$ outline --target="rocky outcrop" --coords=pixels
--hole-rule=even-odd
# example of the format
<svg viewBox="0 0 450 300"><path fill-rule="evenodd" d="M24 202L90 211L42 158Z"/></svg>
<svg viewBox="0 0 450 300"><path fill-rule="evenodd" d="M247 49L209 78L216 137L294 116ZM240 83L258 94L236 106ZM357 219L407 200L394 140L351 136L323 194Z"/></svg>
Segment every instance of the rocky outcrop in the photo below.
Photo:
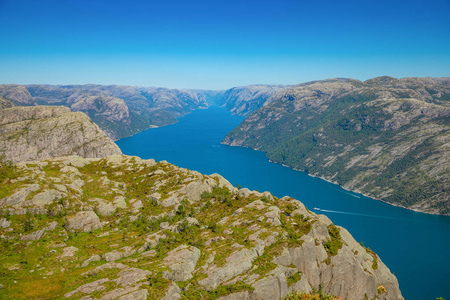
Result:
<svg viewBox="0 0 450 300"><path fill-rule="evenodd" d="M7 85L0 85L0 96L12 103L16 105L33 105L35 102L33 98L28 91L25 86L21 85L9 84L5 84Z"/></svg>
<svg viewBox="0 0 450 300"><path fill-rule="evenodd" d="M223 143L234 146L243 146L266 152L270 160L286 165L338 184L350 190L403 207L429 213L450 214L450 196L446 189L450 180L449 174L450 162L448 158L449 148L450 87L448 78L404 78L400 79L384 76L363 82L350 79L333 79L304 83L277 91L265 106L256 111L225 137Z"/></svg>
<svg viewBox="0 0 450 300"><path fill-rule="evenodd" d="M163 264L168 266L171 270L164 273L164 277L170 280L175 281L186 281L192 278L192 273L195 269L198 260L201 254L201 252L198 248L192 247L186 245L182 245L169 252L163 260Z"/></svg>
<svg viewBox="0 0 450 300"><path fill-rule="evenodd" d="M103 158L62 157L40 162L25 162L18 164L14 174L1 183L9 188L2 192L0 202L0 237L8 243L0 243L0 252L12 262L28 262L9 266L2 278L6 298L17 298L17 291L30 284L50 285L59 280L64 280L64 285L52 285L52 297L119 299L252 299L280 300L290 292L309 292L318 290L347 299L402 299L397 280L376 254L357 243L346 229L333 225L327 217L311 212L300 202L289 197L277 198L266 192L262 193L234 187L219 174L205 175L162 162L121 155ZM42 289L27 290L28 298L45 298Z"/></svg>
<svg viewBox="0 0 450 300"><path fill-rule="evenodd" d="M77 112L71 112L69 108L63 107L56 107L38 106L36 107L16 107L0 110L0 155L5 156L5 159L14 162L48 159L54 157L77 155L85 157L103 157L114 154L121 154L120 149L106 136L104 132L83 113Z"/></svg>
<svg viewBox="0 0 450 300"><path fill-rule="evenodd" d="M73 231L78 230L86 232L93 231L102 227L100 223L99 217L92 211L83 211L78 213L72 217L68 219L66 226L66 230Z"/></svg>

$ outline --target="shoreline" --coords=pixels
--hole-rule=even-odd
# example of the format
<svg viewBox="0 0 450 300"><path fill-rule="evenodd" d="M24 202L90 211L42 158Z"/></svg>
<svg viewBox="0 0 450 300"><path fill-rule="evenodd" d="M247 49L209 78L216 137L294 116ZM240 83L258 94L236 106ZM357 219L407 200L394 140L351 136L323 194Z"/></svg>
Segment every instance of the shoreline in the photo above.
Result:
<svg viewBox="0 0 450 300"><path fill-rule="evenodd" d="M352 190L344 187L337 182L333 181L321 176L317 176L312 174L307 173L302 170L294 168L288 165L276 162L273 161L268 158L267 158L269 162L273 163L278 164L291 169L295 171L302 172L311 177L318 178L325 181L336 185L346 191L359 194L377 201L380 201L387 204L397 207L420 213L431 215L446 216L450 216L448 215L447 215L436 213L421 211L422 210L408 208L404 206L386 201L370 195L366 193Z"/></svg>
<svg viewBox="0 0 450 300"><path fill-rule="evenodd" d="M246 147L241 145L231 145L227 143L223 142L223 140L222 139L221 144L227 145L233 147L241 147L251 149L255 151L263 152L269 162L283 166L291 169L295 171L302 172L311 177L318 178L325 181L338 186L344 190L348 192L356 193L372 199L378 201L397 207L424 214L440 216L450 216L450 215L438 214L440 213L426 212L421 210L409 208L406 207L398 204L393 203L377 198L366 193L354 191L346 188L339 184L338 182L330 180L324 177L307 173L302 170L298 169L295 168L285 164L276 162L268 158L266 152L265 152L261 150L254 149L250 147Z"/></svg>

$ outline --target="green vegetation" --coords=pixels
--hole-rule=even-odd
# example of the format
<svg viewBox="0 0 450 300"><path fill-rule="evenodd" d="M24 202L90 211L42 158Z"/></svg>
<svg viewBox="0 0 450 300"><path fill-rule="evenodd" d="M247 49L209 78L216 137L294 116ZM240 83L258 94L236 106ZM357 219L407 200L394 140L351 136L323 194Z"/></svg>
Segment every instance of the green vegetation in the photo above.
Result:
<svg viewBox="0 0 450 300"><path fill-rule="evenodd" d="M89 295L100 298L123 287L118 282L136 277L126 275L137 270L145 275L136 276L151 299L161 299L173 284L172 276L183 276L183 281L176 281L183 299L212 299L242 291L254 291L255 281L272 275L272 271L280 269L276 259L286 252L302 245L304 235L308 235L317 219L292 198L279 199L253 193L244 197L223 186L218 186L219 180L182 169L164 162L143 161L136 157L114 156L109 158L86 161L66 158L28 164L13 169L16 175L14 187L18 189L31 183L36 187L22 201L32 201L34 196L47 190L62 190L64 195L42 206L37 205L2 209L0 215L7 228L0 227L1 239L0 274L4 288L0 289L0 299L58 299L69 293L74 292L68 299L76 299ZM72 218L94 211L88 215L101 222L101 228L70 230ZM291 286L302 279L302 274L297 266L291 264L287 284ZM338 228L328 226L331 241L324 246L334 251L340 237ZM227 275L236 268L234 258L241 260L247 266L240 274ZM195 198L188 198L186 191L191 182L195 188L202 185ZM89 284L102 286L89 293L90 288L75 291L78 287ZM218 273L222 274L219 286L212 283ZM6 189L5 196L15 193L15 189ZM192 271L191 262L195 267Z"/></svg>
<svg viewBox="0 0 450 300"><path fill-rule="evenodd" d="M302 276L303 275L301 271L297 272L287 278L288 287L300 281Z"/></svg>
<svg viewBox="0 0 450 300"><path fill-rule="evenodd" d="M18 178L23 172L18 172L17 167L13 164L5 159L4 155L3 157L0 157L0 184L2 187L0 190L0 199L1 199L9 195L13 191L18 188L21 184L17 182L11 182L14 180Z"/></svg>
<svg viewBox="0 0 450 300"><path fill-rule="evenodd" d="M6 180L9 180L16 179L18 175L16 166L6 159L5 156L0 156L0 183L2 183Z"/></svg>
<svg viewBox="0 0 450 300"><path fill-rule="evenodd" d="M328 254L328 257L326 261L327 264L330 264L331 260L331 256L333 256L337 255L339 249L341 249L343 244L340 234L340 229L334 225L332 224L328 226L328 232L330 236L330 240L326 241L327 242L323 245Z"/></svg>
<svg viewBox="0 0 450 300"><path fill-rule="evenodd" d="M363 246L365 248L366 252L370 254L373 258L372 269L375 270L378 268L378 256L369 248L367 248Z"/></svg>
<svg viewBox="0 0 450 300"><path fill-rule="evenodd" d="M380 285L377 287L377 294L380 295L387 292L386 288L384 287L386 286Z"/></svg>
<svg viewBox="0 0 450 300"><path fill-rule="evenodd" d="M233 284L227 285L219 285L215 290L208 291L194 287L194 288L182 292L182 299L204 299L213 300L218 298L224 296L234 293L245 291L253 291L254 289L253 287L241 281L237 281L239 282Z"/></svg>

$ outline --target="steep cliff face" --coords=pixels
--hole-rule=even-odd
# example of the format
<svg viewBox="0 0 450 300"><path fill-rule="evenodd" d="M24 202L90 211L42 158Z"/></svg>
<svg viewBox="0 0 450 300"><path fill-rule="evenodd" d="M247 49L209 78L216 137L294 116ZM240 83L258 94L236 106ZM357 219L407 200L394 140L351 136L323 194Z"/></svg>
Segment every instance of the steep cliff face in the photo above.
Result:
<svg viewBox="0 0 450 300"><path fill-rule="evenodd" d="M358 244L344 228L333 225L327 217L311 212L300 202L289 197L277 199L270 194L236 188L218 174L208 176L169 164L120 155L101 158L66 157L38 162L19 163L17 168L6 165L0 167L0 237L0 269L2 273L0 297L15 299L57 298L122 299L257 299L274 300L281 299L291 291L311 292L314 288L347 299L402 299L397 280L376 254Z"/></svg>
<svg viewBox="0 0 450 300"><path fill-rule="evenodd" d="M220 105L224 105L228 110L234 114L242 116L248 116L249 114L263 106L265 104L269 103L272 96L278 91L287 87L282 85L252 85L248 86L237 87L227 90L223 93L222 98L219 102Z"/></svg>
<svg viewBox="0 0 450 300"><path fill-rule="evenodd" d="M71 112L69 108L63 107L37 106L31 107L14 107L0 110L0 155L5 156L6 160L14 162L48 159L48 158L71 155L79 155L85 157L103 157L114 154L121 154L120 149L108 138L104 132L83 113L79 112Z"/></svg>
<svg viewBox="0 0 450 300"><path fill-rule="evenodd" d="M272 98L272 102L250 115L242 124L227 135L223 142L230 145L249 147L265 151L271 160L278 162L337 183L350 190L357 191L393 204L429 213L450 214L450 196L448 192L450 161L448 157L450 149L450 87L448 78L408 78L398 79L386 76L372 79L365 82L348 79L333 79L302 84L278 91Z"/></svg>

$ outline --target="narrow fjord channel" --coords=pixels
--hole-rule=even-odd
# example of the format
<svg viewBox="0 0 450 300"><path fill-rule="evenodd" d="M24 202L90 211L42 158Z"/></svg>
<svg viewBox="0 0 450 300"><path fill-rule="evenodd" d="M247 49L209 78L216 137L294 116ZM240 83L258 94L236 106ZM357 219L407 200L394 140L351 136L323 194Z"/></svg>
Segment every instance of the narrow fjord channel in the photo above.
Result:
<svg viewBox="0 0 450 300"><path fill-rule="evenodd" d="M435 299L439 296L450 300L450 260L448 256L450 249L450 217L423 214L390 205L344 190L338 186L280 165L269 162L263 153L244 148L227 146L219 144L224 136L241 122L244 118L231 115L225 108L213 107L206 110L197 110L181 119L176 124L159 128L149 129L134 136L116 141L124 154L138 156L145 159L165 160L179 166L207 174L219 173L233 184L255 190L272 192L277 198L287 195L302 201L309 209L318 208L322 210L314 212L326 214L335 224L345 227L359 241L376 252L382 260L398 278L402 293L406 300Z"/></svg>

